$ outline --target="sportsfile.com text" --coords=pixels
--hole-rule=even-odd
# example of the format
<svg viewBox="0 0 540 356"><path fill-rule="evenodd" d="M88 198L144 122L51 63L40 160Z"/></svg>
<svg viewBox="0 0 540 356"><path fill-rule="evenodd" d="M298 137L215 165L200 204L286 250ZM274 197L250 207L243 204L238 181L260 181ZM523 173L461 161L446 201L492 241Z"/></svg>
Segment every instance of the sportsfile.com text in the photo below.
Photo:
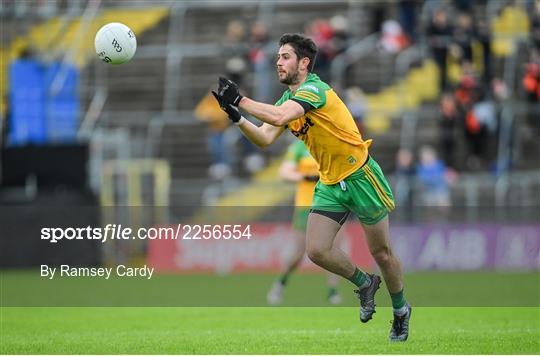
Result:
<svg viewBox="0 0 540 356"><path fill-rule="evenodd" d="M61 240L99 240L103 243L109 240L175 240L179 239L188 240L228 240L251 239L251 225L246 225L234 224L212 225L208 224L200 225L178 224L173 226L161 227L141 227L136 229L118 224L108 224L103 227L69 227L65 228L57 227L43 227L41 230L41 240L49 240L50 243L56 243Z"/></svg>

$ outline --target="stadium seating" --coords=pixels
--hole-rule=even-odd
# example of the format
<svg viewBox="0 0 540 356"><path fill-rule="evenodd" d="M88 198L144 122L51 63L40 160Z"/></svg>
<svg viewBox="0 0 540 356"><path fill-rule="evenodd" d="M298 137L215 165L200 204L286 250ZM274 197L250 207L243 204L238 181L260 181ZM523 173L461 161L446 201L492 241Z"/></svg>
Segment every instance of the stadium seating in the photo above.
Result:
<svg viewBox="0 0 540 356"><path fill-rule="evenodd" d="M95 81L94 74L99 70L106 70L108 95L101 124L105 127L125 127L131 132L135 155L144 155L144 148L149 129L148 123L159 116L164 104L166 59L164 53L149 53L155 48L163 49L168 40L168 33L171 23L167 10L160 8L144 11L106 8L99 18L103 23L112 19L129 24L138 36L141 53L130 64L116 67L104 67L95 60L87 65L81 75L82 106L87 107L92 97ZM372 151L382 164L385 171L393 170L395 153L399 145L403 121L400 117L401 107L418 113L417 138L420 143L437 143L437 123L434 119L438 114L438 108L434 101L437 95L436 83L432 81L426 83L422 79L435 77L433 62L425 61L413 67L405 77L393 80L383 77L387 68L376 53L368 56L351 68L349 80L360 85L368 95L368 102L372 111L365 120L368 136L376 139ZM173 101L183 117L165 125L158 140L159 144L154 150L159 156L168 160L172 167L173 186L190 186L194 202L201 197L205 185L209 183L205 170L210 160L204 143L205 127L188 113L215 82L216 77L225 72L224 60L218 56L185 57L179 67L181 82L191 84L185 88L181 87ZM231 19L240 19L248 25L258 16L260 9L254 5L238 7L226 5L219 7L198 7L188 8L183 18L182 33L176 40L178 44L196 44L200 46L221 46L223 30ZM307 8L295 3L275 4L273 9L271 35L274 39L282 33L302 31L305 21L349 10L350 2L340 1L332 4L318 3ZM58 20L53 19L36 27L26 38L38 38L43 42L57 34L62 25ZM373 19L359 10L357 34L366 35ZM504 10L495 23L508 24L493 26L504 30L510 22L509 18L515 18L517 10ZM66 38L75 38L80 21L74 20L67 28ZM243 87L251 91L252 75L247 72ZM79 55L76 62L83 66L90 57ZM484 5L474 4L475 13L485 13ZM24 41L15 40L11 50L23 47ZM89 28L90 34L97 26L94 21ZM389 58L392 68L395 64L395 58ZM181 196L189 189L185 189L175 195ZM60 48L66 44L67 40L59 43ZM267 172L273 172L271 164ZM81 45L79 53L85 52Z"/></svg>
<svg viewBox="0 0 540 356"><path fill-rule="evenodd" d="M2 60L0 66L0 76L3 80L0 84L0 98L8 90L7 86L6 65L17 57L21 50L25 48L30 48L46 54L44 59L49 60L63 55L67 49L75 51L70 61L81 69L95 56L93 36L101 26L109 22L121 22L129 25L136 34L141 35L148 29L156 25L168 12L167 8L156 8L134 9L106 9L87 24L82 23L81 17L70 19L66 17L54 17L46 21L38 23L30 27L28 33L4 39L9 43L9 48L2 48L0 55ZM2 103L0 109L4 110Z"/></svg>
<svg viewBox="0 0 540 356"><path fill-rule="evenodd" d="M415 112L418 119L416 135L417 144L429 144L438 147L438 124L436 119L440 115L438 105L436 101L439 97L437 68L431 60L425 60L420 67L413 67L406 77L387 87L374 90L381 81L377 79L370 83L369 78L373 78L373 72L377 73L381 66L368 60L370 65L366 65L365 59L360 65L353 68L352 77L349 81L355 82L356 78L368 78L368 85L362 87L371 93L367 95L368 105L370 110L365 122L370 137L376 139L371 151L377 158L385 171L393 171L394 167L395 154L399 147L403 121L394 119L401 116L403 109ZM516 17L523 20L525 15L521 9L512 7L507 7L493 20L494 38L503 38L507 44L525 35L528 27L527 22L521 21L518 26L515 21ZM236 200L237 205L244 201L249 202L251 198L246 196L251 190L254 197L260 190L256 187L264 185L263 180L254 177L252 185L226 195L220 200L219 204ZM494 180L491 185L479 186L477 193L483 203L494 204ZM537 154L522 156L516 164L516 168L531 168L538 167ZM466 191L463 186L457 186L453 197L454 201L464 203ZM492 48L495 54L501 56L511 55L509 51L512 47L507 45L503 51L496 40ZM485 18L485 7L481 5L475 5L475 13L477 18ZM458 160L463 162L467 156L462 143L456 153ZM264 201L268 204L282 204L288 200L284 196L281 202L274 203L276 195ZM277 167L270 165L267 169L269 174L277 175ZM503 77L502 68L499 64L495 69L495 76ZM530 152L539 152L538 145L530 143ZM518 122L524 120L523 115L517 115ZM383 144L377 146L378 141ZM364 84L364 80L358 82Z"/></svg>
<svg viewBox="0 0 540 356"><path fill-rule="evenodd" d="M492 46L492 50L495 55L500 57L509 55L515 48L514 44L516 39L525 39L529 34L529 19L526 12L522 8L515 6L508 6L503 9L500 16L496 17L492 23L492 29L494 37L494 41Z"/></svg>
<svg viewBox="0 0 540 356"><path fill-rule="evenodd" d="M47 140L46 113L45 107L47 94L44 80L45 72L42 66L38 61L30 60L20 60L13 63L10 68L10 76L12 79L12 89L10 97L10 101L13 106L11 113L12 117L11 122L12 126L8 143L13 145L36 144L44 144Z"/></svg>

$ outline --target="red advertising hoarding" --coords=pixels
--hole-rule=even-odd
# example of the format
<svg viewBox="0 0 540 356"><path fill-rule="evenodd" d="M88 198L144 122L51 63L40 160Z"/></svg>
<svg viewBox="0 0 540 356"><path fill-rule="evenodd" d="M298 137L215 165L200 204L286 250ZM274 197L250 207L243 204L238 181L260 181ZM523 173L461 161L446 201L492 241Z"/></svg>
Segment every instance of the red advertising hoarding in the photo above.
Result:
<svg viewBox="0 0 540 356"><path fill-rule="evenodd" d="M166 272L209 272L226 273L248 271L278 271L283 265L292 252L293 247L294 231L289 223L259 223L250 225L249 232L251 236L234 239L213 238L187 239L180 236L175 238L149 240L148 261L157 271ZM349 255L356 264L370 271L375 263L370 255L360 224L350 223L343 227L338 238L340 247ZM306 256L300 266L300 270L313 271L320 270ZM247 226L243 225L242 230Z"/></svg>

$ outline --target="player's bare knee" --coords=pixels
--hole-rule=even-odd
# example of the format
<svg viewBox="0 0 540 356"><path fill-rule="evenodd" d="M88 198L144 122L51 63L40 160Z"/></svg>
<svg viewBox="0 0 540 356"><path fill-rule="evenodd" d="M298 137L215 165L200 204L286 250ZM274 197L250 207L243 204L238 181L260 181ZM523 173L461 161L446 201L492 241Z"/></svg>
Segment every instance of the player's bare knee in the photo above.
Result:
<svg viewBox="0 0 540 356"><path fill-rule="evenodd" d="M319 264L325 260L326 252L324 249L316 246L308 246L307 251L308 256L312 262L313 261L315 264Z"/></svg>
<svg viewBox="0 0 540 356"><path fill-rule="evenodd" d="M388 264L391 263L392 259L393 258L391 249L387 246L384 246L379 248L372 252L372 255L375 260L379 266L383 266Z"/></svg>

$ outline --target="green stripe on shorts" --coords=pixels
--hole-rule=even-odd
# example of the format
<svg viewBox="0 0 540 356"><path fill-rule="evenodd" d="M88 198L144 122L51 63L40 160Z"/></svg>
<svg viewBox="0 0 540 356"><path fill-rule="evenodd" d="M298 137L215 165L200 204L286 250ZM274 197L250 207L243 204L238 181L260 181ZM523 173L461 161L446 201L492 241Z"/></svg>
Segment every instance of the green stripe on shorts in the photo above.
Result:
<svg viewBox="0 0 540 356"><path fill-rule="evenodd" d="M376 223L383 219L395 206L393 195L389 184L376 161L370 157L365 165L346 178L340 183L330 185L326 185L320 182L316 184L312 208L325 211L338 212L352 211L363 224L371 225Z"/></svg>

